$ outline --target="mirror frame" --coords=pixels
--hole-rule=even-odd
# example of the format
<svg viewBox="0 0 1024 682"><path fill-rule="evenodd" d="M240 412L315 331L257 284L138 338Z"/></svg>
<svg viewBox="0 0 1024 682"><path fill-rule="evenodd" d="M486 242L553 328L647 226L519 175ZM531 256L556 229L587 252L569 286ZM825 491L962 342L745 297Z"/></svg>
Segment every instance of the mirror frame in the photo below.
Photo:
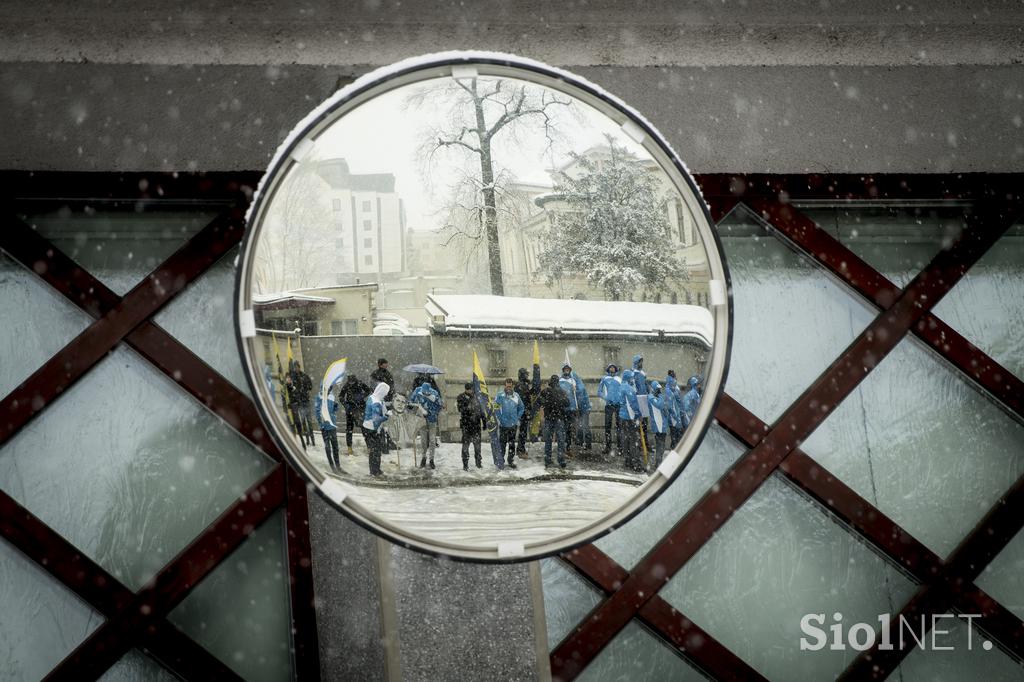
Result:
<svg viewBox="0 0 1024 682"><path fill-rule="evenodd" d="M359 525L392 542L426 554L470 562L509 563L531 561L561 553L590 542L625 524L663 493L687 466L707 433L724 389L732 343L732 292L722 244L698 186L664 137L637 112L607 91L574 74L519 56L488 52L465 51L439 53L405 60L366 74L328 98L301 121L279 147L250 203L236 274L234 316L236 339L249 387L262 420L288 462L332 506ZM447 542L411 533L384 520L359 503L358 487L327 478L283 435L291 432L286 422L264 394L262 371L256 369L250 339L256 338L252 314L251 274L263 218L277 190L293 165L304 159L316 138L348 112L375 97L408 84L441 77L453 77L453 68L481 76L515 78L553 89L593 107L619 125L652 156L666 174L687 205L705 247L710 271L711 306L715 335L702 399L693 422L698 428L687 428L676 449L666 451L665 472L655 471L620 507L573 531L516 547L498 541L493 548Z"/></svg>

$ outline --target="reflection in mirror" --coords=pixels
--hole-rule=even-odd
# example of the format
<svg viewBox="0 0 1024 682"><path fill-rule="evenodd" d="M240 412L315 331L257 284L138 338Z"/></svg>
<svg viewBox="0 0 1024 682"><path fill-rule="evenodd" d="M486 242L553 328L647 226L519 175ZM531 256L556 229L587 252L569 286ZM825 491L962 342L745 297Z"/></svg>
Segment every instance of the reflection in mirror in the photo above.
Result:
<svg viewBox="0 0 1024 682"><path fill-rule="evenodd" d="M680 466L683 458L666 458L695 424L716 341L716 316L708 284L720 262L699 202L676 170L664 167L637 136L581 98L527 79L474 74L467 78L435 77L393 87L323 122L300 143L256 213L246 280L257 333L247 340L250 367L261 374L261 392L294 457L335 500L377 529L453 555L501 547L576 541L601 531L600 525L644 489L664 483L657 468Z"/></svg>

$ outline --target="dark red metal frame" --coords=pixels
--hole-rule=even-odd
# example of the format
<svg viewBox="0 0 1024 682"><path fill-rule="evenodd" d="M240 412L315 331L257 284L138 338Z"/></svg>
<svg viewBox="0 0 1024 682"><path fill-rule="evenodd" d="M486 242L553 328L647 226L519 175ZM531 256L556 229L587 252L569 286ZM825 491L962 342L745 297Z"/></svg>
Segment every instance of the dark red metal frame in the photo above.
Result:
<svg viewBox="0 0 1024 682"><path fill-rule="evenodd" d="M741 202L786 240L880 311L875 320L771 426L725 394L714 416L720 425L749 450L630 572L592 545L576 548L561 558L607 596L550 655L555 678L574 679L633 617L708 675L718 679L763 679L756 671L656 594L773 472L782 475L921 586L902 614L960 612L984 614L976 624L1008 654L1024 661L1024 623L973 584L979 573L1024 526L1024 478L1018 480L948 558L939 557L799 449L799 445L906 334L914 334L1016 418L1024 420L1024 384L932 314L931 309L1003 233L1021 208L1020 175L966 176L833 176L709 175L696 177L717 222ZM237 675L165 618L191 590L279 508L285 513L296 675L301 679L320 678L305 484L287 465L263 426L250 399L150 319L242 237L242 211L259 176L255 173L186 175L0 172L4 206L0 226L0 248L93 317L95 322L0 402L0 448L118 344L126 343L278 464L135 594L4 493L0 492L0 535L108 619L49 674L53 678L96 678L132 647L140 648L184 679L231 679ZM14 216L30 207L100 199L142 209L174 203L223 204L223 213L124 297L116 295ZM964 200L975 207L957 244L939 254L906 288L899 289L792 206L802 200L880 200ZM907 654L905 650L863 652L843 675L850 680L886 677Z"/></svg>

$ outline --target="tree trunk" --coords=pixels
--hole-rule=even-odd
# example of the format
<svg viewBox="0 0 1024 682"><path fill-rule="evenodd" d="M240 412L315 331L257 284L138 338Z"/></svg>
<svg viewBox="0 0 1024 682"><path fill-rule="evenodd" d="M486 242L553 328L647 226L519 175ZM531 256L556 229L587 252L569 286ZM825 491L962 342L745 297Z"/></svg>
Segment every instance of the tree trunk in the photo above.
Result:
<svg viewBox="0 0 1024 682"><path fill-rule="evenodd" d="M484 204L484 225L488 257L489 273L492 295L504 296L503 276L497 218L493 165L491 151L490 138L484 135L480 135L480 158L482 189ZM485 124L482 100L476 99L475 104L478 126L478 130L485 130Z"/></svg>

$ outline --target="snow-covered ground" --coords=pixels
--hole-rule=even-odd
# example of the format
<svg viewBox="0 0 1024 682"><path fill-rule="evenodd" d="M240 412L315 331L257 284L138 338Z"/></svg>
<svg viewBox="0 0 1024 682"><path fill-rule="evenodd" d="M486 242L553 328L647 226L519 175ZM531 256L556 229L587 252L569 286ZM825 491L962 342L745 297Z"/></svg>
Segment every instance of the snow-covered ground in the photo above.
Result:
<svg viewBox="0 0 1024 682"><path fill-rule="evenodd" d="M306 456L328 476L358 486L353 496L362 506L372 510L383 520L417 534L437 540L494 548L498 542L536 542L580 529L621 506L648 476L622 470L616 463L569 458L566 470L544 468L542 443L528 444L528 459L516 458L517 469L498 470L493 463L489 442L482 442L482 468L476 468L471 448L468 472L462 470L460 443L442 443L435 453L435 469L419 468L410 448L390 452L382 458L383 478L370 477L366 448L361 434L353 438L353 455L347 455L343 432L339 439L342 473L331 472L319 433L316 445L307 449Z"/></svg>

